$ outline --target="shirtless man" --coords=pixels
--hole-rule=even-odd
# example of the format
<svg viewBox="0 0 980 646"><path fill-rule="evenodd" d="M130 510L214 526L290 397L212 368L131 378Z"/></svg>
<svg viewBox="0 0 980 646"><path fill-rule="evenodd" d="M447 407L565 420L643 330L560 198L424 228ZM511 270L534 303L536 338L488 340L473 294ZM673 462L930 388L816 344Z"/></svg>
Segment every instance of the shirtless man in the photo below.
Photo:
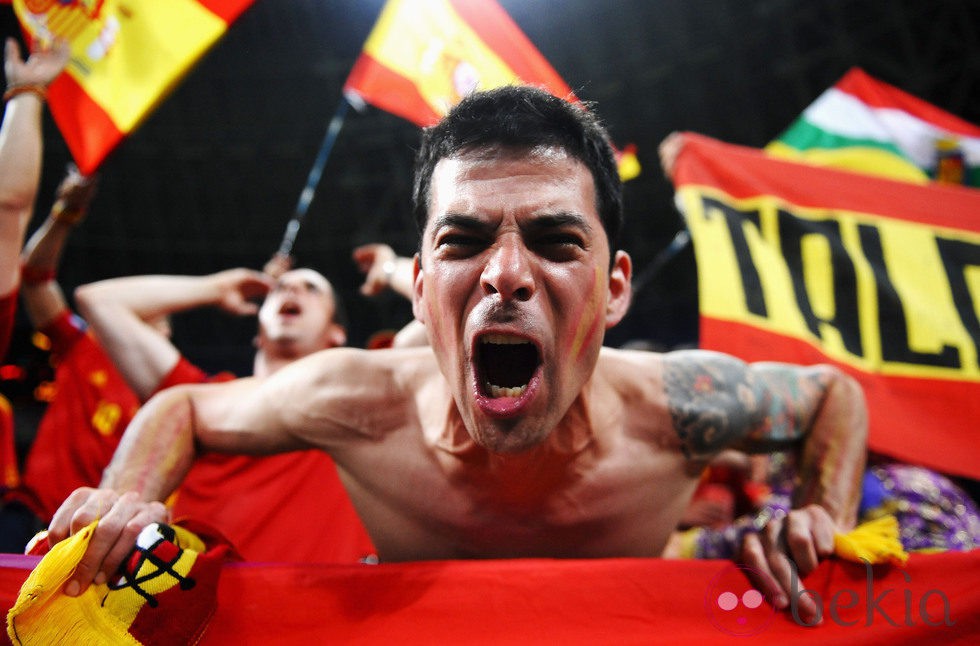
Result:
<svg viewBox="0 0 980 646"><path fill-rule="evenodd" d="M167 519L160 501L180 482L197 449L261 453L316 447L330 453L383 561L469 558L658 556L685 508L706 462L725 447L758 448L802 441L805 468L795 510L746 543L746 563L762 574L757 584L780 607L786 607L793 559L802 576L832 551L833 533L853 526L866 438L866 413L861 391L853 380L827 366L750 365L721 354L697 351L663 354L602 348L604 331L623 318L630 300L630 257L614 249L621 219L621 187L605 132L590 113L538 90L512 87L472 95L424 135L416 169L415 208L422 236L415 264L413 312L427 327L432 347L367 352L350 349L325 350L293 363L262 382L246 379L219 385L181 387L162 392L143 408L127 432L99 490L79 489L67 499L50 527L53 542L101 517L88 549L65 591L74 593L114 571L142 525ZM804 596L798 607L806 621L815 616L815 605Z"/></svg>

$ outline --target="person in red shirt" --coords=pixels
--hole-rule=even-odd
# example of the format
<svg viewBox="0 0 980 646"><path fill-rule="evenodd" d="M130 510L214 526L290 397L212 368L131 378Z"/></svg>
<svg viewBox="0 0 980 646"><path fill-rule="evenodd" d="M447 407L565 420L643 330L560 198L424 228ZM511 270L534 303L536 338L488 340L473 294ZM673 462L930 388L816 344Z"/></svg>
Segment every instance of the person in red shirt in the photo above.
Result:
<svg viewBox="0 0 980 646"><path fill-rule="evenodd" d="M37 517L39 526L47 525L65 494L80 486L88 486L100 480L102 471L111 458L123 431L141 403L116 370L112 362L92 336L86 333L87 324L71 311L61 288L55 278L65 245L72 230L84 217L96 188L96 178L82 176L72 164L58 189L55 202L48 217L29 239L22 253L22 299L32 326L50 343L51 361L55 369L54 394L40 422L25 461L22 484L7 495L7 500L22 503Z"/></svg>
<svg viewBox="0 0 980 646"><path fill-rule="evenodd" d="M252 377L261 380L287 365L319 350L346 344L345 328L335 321L336 303L332 286L323 275L307 268L284 272L274 284L267 275L244 269L233 269L205 276L160 275L124 277L78 287L75 302L126 380L141 400L175 384L213 380L186 360L172 342L149 323L157 317L211 304L241 315L258 312L259 324ZM322 562L351 562L372 557L374 548L352 506L330 458L319 450L257 458L213 453L202 454L170 502L174 519L187 517L206 522L226 536L244 558L253 561ZM264 295L265 299L260 309L251 299Z"/></svg>
<svg viewBox="0 0 980 646"><path fill-rule="evenodd" d="M72 312L55 277L63 251L73 227L85 217L96 183L71 167L59 188L51 214L31 237L23 252L23 299L33 326L50 340L55 374L55 395L41 421L26 460L23 481L5 496L8 505L25 507L33 521L18 533L17 549L48 522L62 500L76 488L97 485L125 429L142 402L158 391L179 384L234 379L231 373L208 375L179 354L169 341L168 310L219 303L237 314L253 314L258 309L248 298L263 294L271 284L269 277L243 268L189 280L199 286L212 285L213 290L182 290L175 304L168 289L147 291L143 307L160 311L136 322L125 312L113 320L129 326L123 340L113 336L113 344L128 343L120 356L137 390L132 389L83 319ZM243 550L265 559L348 561L367 556L373 551L357 521L345 523L343 532L328 525L329 537L310 544L301 543L282 549L280 530L301 521L300 515L282 514L282 492L314 488L327 492L339 489L331 463L312 453L300 459L254 461L213 455L205 457L174 501L176 513L229 527ZM263 523L244 522L248 505L228 504L214 493L236 489L253 492L249 503L271 511ZM143 276L79 289L81 306L87 307L94 291L93 313L102 312L104 290L142 282ZM353 515L345 494L306 499L325 504L338 523ZM289 266L281 261L267 264L266 272L284 273ZM343 343L344 335L334 327L327 344Z"/></svg>

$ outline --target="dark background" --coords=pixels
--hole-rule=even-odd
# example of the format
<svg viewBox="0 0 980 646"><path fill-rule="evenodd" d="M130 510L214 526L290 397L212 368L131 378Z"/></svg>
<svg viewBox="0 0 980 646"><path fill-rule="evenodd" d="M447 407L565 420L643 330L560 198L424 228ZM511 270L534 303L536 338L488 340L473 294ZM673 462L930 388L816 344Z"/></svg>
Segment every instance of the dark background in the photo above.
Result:
<svg viewBox="0 0 980 646"><path fill-rule="evenodd" d="M625 187L627 218L624 246L633 256L638 279L634 305L626 320L606 337L609 345L642 338L666 346L697 343L697 284L692 256L688 248L653 274L652 264L682 225L672 206L672 191L657 165L656 145L672 130L692 130L732 143L759 147L773 139L819 94L855 65L974 123L980 123L980 3L974 0L499 0L501 4L580 97L596 103L618 146L635 143L644 172ZM160 273L203 274L234 266L260 267L277 247L332 115L341 99L341 87L374 22L384 0L257 0L160 107L104 164L100 190L86 222L73 234L59 277L67 292L86 282L127 274ZM361 277L349 256L354 245L375 241L387 242L403 255L413 253L417 239L409 215L411 164L419 129L370 106L364 113L349 112L295 247L298 263L324 272L335 284L349 311L351 345L362 346L373 332L402 325L412 316L408 304L391 294L369 300L356 293ZM255 322L204 311L177 318L174 339L192 360L209 369L250 373ZM46 213L69 155L51 120L46 120L45 171L33 231ZM27 322L20 318L9 362L26 367L27 379L1 384L11 398L29 391L44 368L44 356L30 346ZM9 5L0 6L4 36L19 33Z"/></svg>

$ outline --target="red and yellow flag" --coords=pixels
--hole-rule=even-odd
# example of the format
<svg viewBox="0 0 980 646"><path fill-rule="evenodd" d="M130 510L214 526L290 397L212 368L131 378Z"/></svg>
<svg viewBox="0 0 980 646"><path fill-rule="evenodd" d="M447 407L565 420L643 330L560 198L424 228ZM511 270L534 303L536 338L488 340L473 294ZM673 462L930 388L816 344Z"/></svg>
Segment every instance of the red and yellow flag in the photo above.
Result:
<svg viewBox="0 0 980 646"><path fill-rule="evenodd" d="M516 83L524 83L539 86L557 96L575 100L572 90L495 0L388 0L365 44L344 86L344 92L353 105L368 103L424 127L435 123L464 96L478 89L484 90ZM624 180L637 176L640 168L632 149L619 153L620 173Z"/></svg>
<svg viewBox="0 0 980 646"><path fill-rule="evenodd" d="M758 151L688 134L674 168L678 202L691 232L698 269L702 347L724 351L750 361L772 360L806 364L830 361L860 381L869 403L871 450L956 475L980 478L980 445L976 421L980 418L980 211L980 191L956 186L911 184L779 160Z"/></svg>
<svg viewBox="0 0 980 646"><path fill-rule="evenodd" d="M229 25L255 0L66 0L13 0L13 6L24 31L34 40L46 42L56 38L66 40L71 44L71 58L65 72L49 88L49 103L52 114L78 166L83 173L92 173L122 139L137 127L205 52L222 36Z"/></svg>

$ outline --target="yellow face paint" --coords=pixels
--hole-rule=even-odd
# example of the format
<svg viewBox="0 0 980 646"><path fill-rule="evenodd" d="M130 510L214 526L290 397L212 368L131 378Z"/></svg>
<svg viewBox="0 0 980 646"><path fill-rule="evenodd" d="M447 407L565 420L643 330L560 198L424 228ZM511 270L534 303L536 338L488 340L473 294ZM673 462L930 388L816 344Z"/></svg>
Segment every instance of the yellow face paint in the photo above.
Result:
<svg viewBox="0 0 980 646"><path fill-rule="evenodd" d="M599 320L597 316L598 307L602 300L600 291L603 287L600 268L596 266L594 272L590 298L586 300L579 315L579 322L570 349L570 353L576 360L580 359L581 355L597 332L599 327Z"/></svg>

